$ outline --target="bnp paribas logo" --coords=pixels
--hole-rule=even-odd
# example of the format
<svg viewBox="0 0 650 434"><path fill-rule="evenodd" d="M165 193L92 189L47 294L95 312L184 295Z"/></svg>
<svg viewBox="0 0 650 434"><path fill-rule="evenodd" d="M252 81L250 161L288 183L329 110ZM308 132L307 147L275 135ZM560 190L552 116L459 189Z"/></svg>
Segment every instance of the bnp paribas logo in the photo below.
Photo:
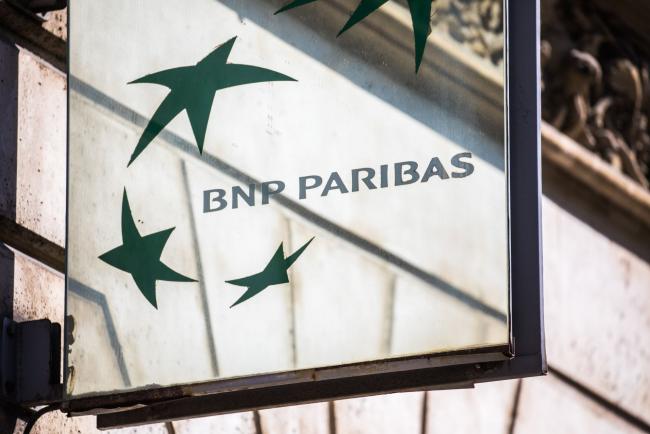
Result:
<svg viewBox="0 0 650 434"><path fill-rule="evenodd" d="M176 116L186 111L199 152L202 154L211 111L216 93L222 89L255 83L281 81L297 81L290 76L258 66L228 63L228 59L235 43L235 36L215 49L194 65L177 67L152 73L135 80L128 84L147 83L168 87L169 92L151 117L143 131L127 165L131 165ZM104 262L131 275L141 294L157 309L156 281L191 282L195 280L177 272L163 263L160 258L174 227L147 235L141 235L136 226L125 190L122 199L122 244L99 256ZM285 257L282 243L265 268L259 273L225 282L230 284L247 288L231 307L250 299L270 286L289 283L288 270L311 242L313 238L289 256ZM416 74L421 64L430 27L430 19L433 0L408 0L414 33ZM362 0L338 34L344 33L390 0ZM293 0L275 13L281 13L317 0Z"/></svg>
<svg viewBox="0 0 650 434"><path fill-rule="evenodd" d="M216 92L231 87L262 82L283 81L297 81L284 74L260 67L247 65L226 63L237 37L233 37L210 53L195 65L178 67L153 73L137 79L128 84L149 83L165 86L171 90L154 113L144 130L131 156L127 166L130 166L164 128L179 114L185 109L188 116L199 151L202 154L210 114Z"/></svg>
<svg viewBox="0 0 650 434"><path fill-rule="evenodd" d="M416 73L418 72L423 56L428 36L430 32L430 24L432 8L432 3L436 0L407 0L412 21L415 44L415 53ZM339 32L337 36L339 36L364 19L390 0L362 0L359 4L343 27ZM276 12L276 14L280 13L315 2L317 0L294 0L287 4Z"/></svg>
<svg viewBox="0 0 650 434"><path fill-rule="evenodd" d="M256 66L227 63L237 37L233 37L212 51L195 65L172 68L147 75L129 83L149 83L167 86L169 92L148 122L131 156L127 166L131 165L167 125L182 111L186 110L199 152L202 153L211 110L217 91L236 86L263 82L282 81L297 81L291 77L275 71ZM98 257L107 264L131 275L139 291L154 308L158 308L156 285L157 281L186 282L197 281L174 270L161 261L164 248L175 228L170 228L143 236L136 226L125 188L122 197L122 209L121 222L122 244ZM233 307L255 296L268 287L289 282L287 271L309 245L311 240L285 259L282 243L264 270L256 274L226 282L234 285L247 287L247 291L236 300Z"/></svg>

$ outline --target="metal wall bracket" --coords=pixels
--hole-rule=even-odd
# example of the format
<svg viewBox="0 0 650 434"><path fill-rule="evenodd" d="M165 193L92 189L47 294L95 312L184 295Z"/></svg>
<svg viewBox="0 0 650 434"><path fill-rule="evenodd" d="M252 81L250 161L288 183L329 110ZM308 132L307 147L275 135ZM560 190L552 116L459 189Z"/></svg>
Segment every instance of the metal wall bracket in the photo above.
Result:
<svg viewBox="0 0 650 434"><path fill-rule="evenodd" d="M61 326L46 319L19 323L6 318L2 322L2 333L0 337L0 394L2 401L25 407L49 404L61 401L63 388L61 380Z"/></svg>

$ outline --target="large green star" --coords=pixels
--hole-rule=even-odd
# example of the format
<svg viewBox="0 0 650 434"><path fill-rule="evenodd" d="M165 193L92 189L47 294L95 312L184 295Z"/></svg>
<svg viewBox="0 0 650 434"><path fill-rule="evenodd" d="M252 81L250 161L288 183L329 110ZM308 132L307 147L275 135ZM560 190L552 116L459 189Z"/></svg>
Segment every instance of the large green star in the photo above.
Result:
<svg viewBox="0 0 650 434"><path fill-rule="evenodd" d="M416 73L418 72L423 56L427 38L430 32L430 24L432 4L433 0L408 0L409 7L413 25L415 44ZM361 0L358 6L337 36L339 36L346 31L386 3L389 0ZM315 0L294 0L289 3L277 11L276 14L301 6L314 2Z"/></svg>
<svg viewBox="0 0 650 434"><path fill-rule="evenodd" d="M161 254L168 239L175 228L171 228L145 236L141 236L136 227L129 204L126 191L124 189L122 205L122 236L123 244L98 257L110 265L131 274L138 288L148 301L157 309L156 290L155 286L157 280L184 282L195 282L195 280L179 274L160 261Z"/></svg>
<svg viewBox="0 0 650 434"><path fill-rule="evenodd" d="M218 90L236 86L261 82L280 81L297 81L292 78L283 74L267 69L246 65L226 63L237 37L233 37L225 43L218 47L195 65L169 69L144 76L129 83L149 83L167 86L171 90L152 117L139 140L127 166L132 163L164 128L171 121L182 111L186 109L197 144L200 153L202 153L207 126L215 94Z"/></svg>

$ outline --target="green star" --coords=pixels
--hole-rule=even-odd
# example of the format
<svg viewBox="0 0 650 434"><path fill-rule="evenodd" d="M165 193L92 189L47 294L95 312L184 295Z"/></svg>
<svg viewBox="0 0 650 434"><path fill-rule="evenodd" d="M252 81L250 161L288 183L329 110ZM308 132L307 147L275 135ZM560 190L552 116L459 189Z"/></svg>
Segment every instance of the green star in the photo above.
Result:
<svg viewBox="0 0 650 434"><path fill-rule="evenodd" d="M161 254L168 239L175 228L168 229L149 235L141 236L136 227L129 204L126 191L124 189L122 205L122 234L123 244L100 256L99 259L114 267L131 274L138 288L148 301L157 309L156 292L155 284L157 280L181 282L195 282L195 280L179 274L160 261Z"/></svg>
<svg viewBox="0 0 650 434"><path fill-rule="evenodd" d="M235 41L235 36L225 43L218 47L195 65L168 69L145 76L128 83L149 83L162 85L167 87L171 90L158 108L145 128L127 166L133 162L165 127L171 121L185 109L187 112L200 154L202 153L207 126L215 94L218 90L236 86L261 82L280 81L296 81L295 79L274 71L254 66L226 63Z"/></svg>
<svg viewBox="0 0 650 434"><path fill-rule="evenodd" d="M282 242L271 259L262 272L242 278L226 281L226 282L237 286L247 287L247 290L230 306L231 308L251 298L270 286L289 282L288 270L314 239L313 237L289 257L285 258Z"/></svg>
<svg viewBox="0 0 650 434"><path fill-rule="evenodd" d="M418 72L423 56L427 38L430 32L430 24L432 4L433 0L408 0L408 3L412 19L415 43L416 73ZM386 3L389 0L361 0L358 6L337 36L339 36ZM275 12L276 14L301 6L314 2L315 0L294 0Z"/></svg>

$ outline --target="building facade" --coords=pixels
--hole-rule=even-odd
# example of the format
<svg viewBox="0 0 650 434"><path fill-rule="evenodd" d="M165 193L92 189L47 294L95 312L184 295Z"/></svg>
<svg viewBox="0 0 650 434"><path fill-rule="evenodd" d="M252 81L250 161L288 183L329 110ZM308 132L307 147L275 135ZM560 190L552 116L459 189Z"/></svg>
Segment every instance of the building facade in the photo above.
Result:
<svg viewBox="0 0 650 434"><path fill-rule="evenodd" d="M599 137L594 122L581 129L569 122L554 122L556 112L543 127L543 222L546 338L550 373L547 377L480 385L470 390L417 392L354 399L174 422L114 432L153 432L168 433L197 432L288 433L410 433L467 432L498 433L595 432L599 433L650 432L650 195L643 181L643 165L626 164L625 153L591 152L589 134ZM45 318L64 323L64 291L63 268L65 247L66 183L66 11L49 13L43 23L4 2L0 4L0 156L0 285L2 314L17 321ZM499 71L504 50L484 36L480 45L473 33L461 34L453 20L466 20L474 3L485 24L478 31L496 33L502 30L489 4L489 2L443 2L437 19L443 20L450 36L431 36L444 48L462 53L467 64L479 71L480 82L468 97L484 100L503 91ZM66 418L62 413L52 413L41 418L34 432L94 433L93 417ZM98 352L86 356L99 367L98 377L112 375L108 356ZM588 94L570 91L558 91L577 108ZM89 124L102 102L87 100ZM485 127L498 137L498 121ZM100 305L92 311L99 319L103 314ZM381 276L390 282L400 276ZM644 154L639 150L638 159L642 163Z"/></svg>

